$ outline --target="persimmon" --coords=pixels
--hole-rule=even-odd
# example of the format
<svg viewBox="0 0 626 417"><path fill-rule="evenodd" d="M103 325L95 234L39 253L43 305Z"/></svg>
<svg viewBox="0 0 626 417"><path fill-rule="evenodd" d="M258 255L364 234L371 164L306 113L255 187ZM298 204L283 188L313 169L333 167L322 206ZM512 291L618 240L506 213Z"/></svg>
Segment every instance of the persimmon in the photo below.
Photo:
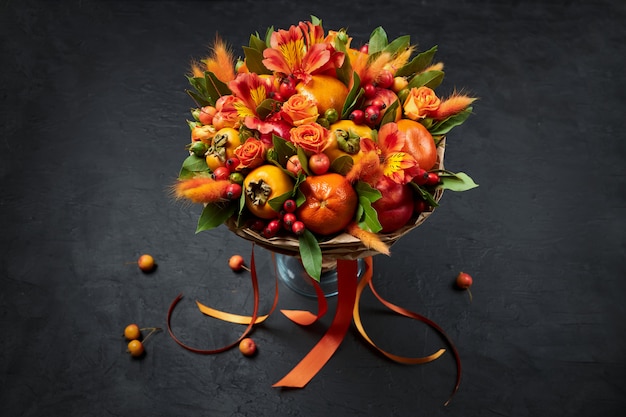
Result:
<svg viewBox="0 0 626 417"><path fill-rule="evenodd" d="M320 235L330 235L344 230L353 219L358 203L358 197L356 192L344 176L334 173L328 173L321 175L309 177L298 187L305 197L305 202L296 210L297 217L307 229Z"/></svg>
<svg viewBox="0 0 626 417"><path fill-rule="evenodd" d="M405 144L403 150L413 156L418 163L419 167L427 171L433 168L437 160L437 148L431 133L421 123L408 119L402 119L397 121L398 129L405 134Z"/></svg>

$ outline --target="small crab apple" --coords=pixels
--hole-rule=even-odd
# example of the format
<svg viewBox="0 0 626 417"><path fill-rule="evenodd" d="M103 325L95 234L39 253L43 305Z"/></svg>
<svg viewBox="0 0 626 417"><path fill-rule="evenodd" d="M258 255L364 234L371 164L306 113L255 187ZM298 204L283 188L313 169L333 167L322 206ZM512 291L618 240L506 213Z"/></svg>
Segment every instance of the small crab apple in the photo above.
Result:
<svg viewBox="0 0 626 417"><path fill-rule="evenodd" d="M472 299L472 295L470 289L473 283L473 278L469 274L464 272L460 272L457 276L455 282L456 286L461 289L467 290L470 298L470 302Z"/></svg>
<svg viewBox="0 0 626 417"><path fill-rule="evenodd" d="M238 272L242 270L246 270L249 271L249 269L245 266L245 262L242 256L240 255L234 255L230 257L229 262L229 266L233 271Z"/></svg>
<svg viewBox="0 0 626 417"><path fill-rule="evenodd" d="M309 169L316 175L320 175L324 174L329 170L330 166L330 158L324 153L318 153L311 156L309 160Z"/></svg>
<svg viewBox="0 0 626 417"><path fill-rule="evenodd" d="M142 271L147 273L152 271L155 267L155 263L154 259L151 255L147 254L142 254L139 258L137 262L140 269Z"/></svg>
<svg viewBox="0 0 626 417"><path fill-rule="evenodd" d="M124 336L128 341L138 339L141 337L141 331L138 325L136 324L130 324L125 328L124 332Z"/></svg>
<svg viewBox="0 0 626 417"><path fill-rule="evenodd" d="M142 342L136 339L134 339L129 342L127 346L127 350L130 354L131 356L136 358L141 356L144 354L145 350Z"/></svg>
<svg viewBox="0 0 626 417"><path fill-rule="evenodd" d="M249 357L254 355L257 351L257 347L256 344L253 339L249 338L243 338L239 344L239 349L242 354Z"/></svg>
<svg viewBox="0 0 626 417"><path fill-rule="evenodd" d="M302 171L302 166L299 159L297 155L294 155L289 158L286 166L287 170L294 174L295 175L299 175Z"/></svg>

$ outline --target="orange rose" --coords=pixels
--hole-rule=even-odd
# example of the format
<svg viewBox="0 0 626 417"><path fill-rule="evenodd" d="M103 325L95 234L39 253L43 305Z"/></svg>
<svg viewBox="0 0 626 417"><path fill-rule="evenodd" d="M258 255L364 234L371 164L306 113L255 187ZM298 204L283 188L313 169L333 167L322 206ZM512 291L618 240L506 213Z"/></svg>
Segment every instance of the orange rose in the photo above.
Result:
<svg viewBox="0 0 626 417"><path fill-rule="evenodd" d="M235 103L239 100L233 96L229 95L227 96L223 96L218 99L215 106L217 111L212 120L213 124L217 130L226 127L238 128L239 124L239 115L235 107Z"/></svg>
<svg viewBox="0 0 626 417"><path fill-rule="evenodd" d="M427 87L423 86L418 88L411 88L403 106L404 112L409 119L416 120L421 119L427 116L432 112L436 111L440 105L441 101L436 95L434 91Z"/></svg>
<svg viewBox="0 0 626 417"><path fill-rule="evenodd" d="M322 152L328 145L330 131L316 123L311 123L309 124L305 124L291 129L290 134L291 142L308 152L313 154Z"/></svg>
<svg viewBox="0 0 626 417"><path fill-rule="evenodd" d="M254 168L262 165L265 160L266 151L267 149L264 143L260 140L253 137L250 137L241 145L236 148L234 152L240 163L236 169L250 168Z"/></svg>
<svg viewBox="0 0 626 417"><path fill-rule="evenodd" d="M299 126L305 124L312 123L316 121L319 115L316 103L308 97L300 94L294 94L283 104L282 109L283 113L294 126Z"/></svg>

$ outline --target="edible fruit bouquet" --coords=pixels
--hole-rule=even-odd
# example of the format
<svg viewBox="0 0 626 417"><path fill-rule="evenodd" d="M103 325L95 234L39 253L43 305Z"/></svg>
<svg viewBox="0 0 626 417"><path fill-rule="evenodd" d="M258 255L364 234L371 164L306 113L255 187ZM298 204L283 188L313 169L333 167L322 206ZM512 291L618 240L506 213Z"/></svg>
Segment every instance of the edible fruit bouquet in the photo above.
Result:
<svg viewBox="0 0 626 417"><path fill-rule="evenodd" d="M399 238L420 224L436 208L444 190L463 191L477 186L467 174L444 170L443 161L446 135L470 116L475 98L454 91L446 99L434 92L444 79L443 64L433 61L437 47L418 53L407 35L390 41L382 27L376 28L363 46L356 48L345 29L325 32L319 19L313 18L284 30L268 29L264 37L253 33L242 57L236 59L225 42L217 38L208 57L191 64L189 94L195 103L190 121L191 139L174 191L177 197L204 205L196 231L210 230L224 224L240 236L273 251L300 257L308 274L319 280L323 257L354 259L377 253L389 254L389 247Z"/></svg>

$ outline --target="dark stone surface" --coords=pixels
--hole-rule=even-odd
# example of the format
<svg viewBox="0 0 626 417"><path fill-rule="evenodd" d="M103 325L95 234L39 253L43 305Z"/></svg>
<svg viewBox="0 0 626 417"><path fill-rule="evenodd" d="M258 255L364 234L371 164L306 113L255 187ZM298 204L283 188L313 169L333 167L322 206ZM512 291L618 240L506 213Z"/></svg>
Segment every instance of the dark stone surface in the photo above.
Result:
<svg viewBox="0 0 626 417"><path fill-rule="evenodd" d="M144 416L415 416L616 416L625 408L625 222L626 214L623 117L625 103L626 10L622 1L402 1L343 3L334 2L254 1L82 1L5 1L0 7L1 97L0 193L0 402L5 416ZM464 371L460 390L449 407L442 407L454 383L454 361L449 353L429 365L405 366L388 361L368 347L352 328L337 353L303 391L271 388L320 339L333 314L311 329L300 329L277 312L253 333L261 352L251 360L234 351L203 357L180 348L166 333L155 334L147 344L147 357L138 361L127 356L121 334L127 323L164 327L168 305L179 292L185 295L175 315L179 335L199 345L218 347L236 338L240 329L203 317L194 307L193 299L233 312L250 311L251 295L247 275L233 275L224 260L234 253L250 254L250 245L223 229L194 235L199 208L174 202L168 192L184 156L188 130L185 122L191 102L184 92L189 61L202 55L218 31L239 52L251 33L302 21L312 14L322 17L326 29L348 28L356 42L363 42L377 25L383 25L391 38L407 33L423 50L439 44L438 58L446 63L445 89L463 88L480 97L473 117L448 138L447 167L469 173L481 186L471 192L444 195L442 207L421 227L394 245L391 258L375 257L375 279L379 291L392 302L430 317L446 330L461 352ZM428 327L389 315L368 295L362 301L367 329L382 347L404 354L424 355L443 343ZM258 251L263 309L269 308L272 283L267 252ZM451 285L459 269L474 275L473 302ZM279 308L315 308L314 303L282 290ZM132 264L144 251L155 256L159 269L145 276Z"/></svg>

